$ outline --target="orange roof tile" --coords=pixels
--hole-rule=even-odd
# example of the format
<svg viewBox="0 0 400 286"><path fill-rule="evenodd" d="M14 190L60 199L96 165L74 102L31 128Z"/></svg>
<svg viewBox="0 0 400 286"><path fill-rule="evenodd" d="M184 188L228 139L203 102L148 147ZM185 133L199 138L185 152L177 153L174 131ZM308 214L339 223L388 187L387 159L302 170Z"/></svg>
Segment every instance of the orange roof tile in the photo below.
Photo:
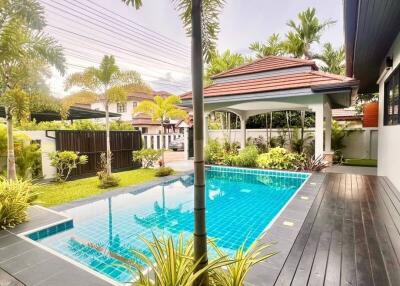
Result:
<svg viewBox="0 0 400 286"><path fill-rule="evenodd" d="M309 66L313 68L311 69L317 70L317 67L314 61L288 57L272 56L268 56L258 60L218 74L212 77L214 79L232 76L262 72L276 70L284 69L303 66Z"/></svg>
<svg viewBox="0 0 400 286"><path fill-rule="evenodd" d="M204 97L235 95L284 90L287 90L299 88L314 88L332 85L343 85L343 86L351 84L357 85L358 81L351 78L318 71L308 71L310 72L305 72L283 75L273 76L254 79L244 80L222 83L216 83L204 88ZM189 92L181 96L182 99L192 99L192 92Z"/></svg>

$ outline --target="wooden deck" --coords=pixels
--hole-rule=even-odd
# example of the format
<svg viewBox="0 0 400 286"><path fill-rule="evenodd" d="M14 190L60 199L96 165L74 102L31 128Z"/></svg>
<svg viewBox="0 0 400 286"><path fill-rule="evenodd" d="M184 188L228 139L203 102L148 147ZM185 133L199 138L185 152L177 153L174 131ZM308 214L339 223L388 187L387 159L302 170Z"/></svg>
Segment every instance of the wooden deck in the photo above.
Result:
<svg viewBox="0 0 400 286"><path fill-rule="evenodd" d="M375 285L379 286L392 285L400 285L400 232L400 193L391 184L388 180L382 177L339 174L327 174L320 190L280 271L275 281L275 285Z"/></svg>

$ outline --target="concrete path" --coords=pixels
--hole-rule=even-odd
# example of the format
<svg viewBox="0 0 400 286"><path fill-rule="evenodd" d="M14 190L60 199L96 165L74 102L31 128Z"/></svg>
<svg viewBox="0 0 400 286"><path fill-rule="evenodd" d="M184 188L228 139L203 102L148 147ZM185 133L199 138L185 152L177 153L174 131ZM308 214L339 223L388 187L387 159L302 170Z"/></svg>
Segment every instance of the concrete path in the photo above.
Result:
<svg viewBox="0 0 400 286"><path fill-rule="evenodd" d="M334 165L324 170L324 172L331 173L353 174L362 175L372 175L376 176L377 174L377 168L375 167L366 167L352 166Z"/></svg>

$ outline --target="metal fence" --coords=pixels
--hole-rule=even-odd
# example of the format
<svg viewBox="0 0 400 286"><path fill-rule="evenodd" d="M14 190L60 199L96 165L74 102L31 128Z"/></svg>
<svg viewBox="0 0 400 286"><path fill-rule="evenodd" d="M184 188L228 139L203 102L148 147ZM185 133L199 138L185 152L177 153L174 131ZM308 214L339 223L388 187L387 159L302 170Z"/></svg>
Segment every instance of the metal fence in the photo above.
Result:
<svg viewBox="0 0 400 286"><path fill-rule="evenodd" d="M150 149L157 149L155 150L161 149L161 134L143 134L143 148ZM176 139L180 138L184 136L184 134L180 133L167 133L169 134L164 134L164 149L168 149L169 143L170 142Z"/></svg>
<svg viewBox="0 0 400 286"><path fill-rule="evenodd" d="M80 154L88 156L88 164L78 166L78 168L73 171L72 176L82 176L96 173L101 167L100 155L106 151L106 131L81 131L57 130L55 132L56 148L57 151L64 151L66 150L79 152ZM110 146L113 157L112 162L112 169L115 170L131 169L140 167L140 164L132 161L132 151L139 150L142 148L141 131L110 131Z"/></svg>

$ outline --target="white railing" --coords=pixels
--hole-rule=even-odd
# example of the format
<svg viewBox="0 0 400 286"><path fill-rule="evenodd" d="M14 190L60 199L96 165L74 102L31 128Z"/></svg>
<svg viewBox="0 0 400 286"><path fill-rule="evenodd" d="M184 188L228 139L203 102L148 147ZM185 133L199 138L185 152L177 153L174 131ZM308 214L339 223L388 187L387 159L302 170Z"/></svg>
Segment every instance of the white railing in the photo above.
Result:
<svg viewBox="0 0 400 286"><path fill-rule="evenodd" d="M162 142L161 138L162 134L151 134L145 133L147 134L142 134L143 144L143 148L148 149L154 149L156 150L161 149L161 142ZM174 140L180 138L184 137L184 133L166 133L168 134L164 134L164 148L168 150L169 143Z"/></svg>

